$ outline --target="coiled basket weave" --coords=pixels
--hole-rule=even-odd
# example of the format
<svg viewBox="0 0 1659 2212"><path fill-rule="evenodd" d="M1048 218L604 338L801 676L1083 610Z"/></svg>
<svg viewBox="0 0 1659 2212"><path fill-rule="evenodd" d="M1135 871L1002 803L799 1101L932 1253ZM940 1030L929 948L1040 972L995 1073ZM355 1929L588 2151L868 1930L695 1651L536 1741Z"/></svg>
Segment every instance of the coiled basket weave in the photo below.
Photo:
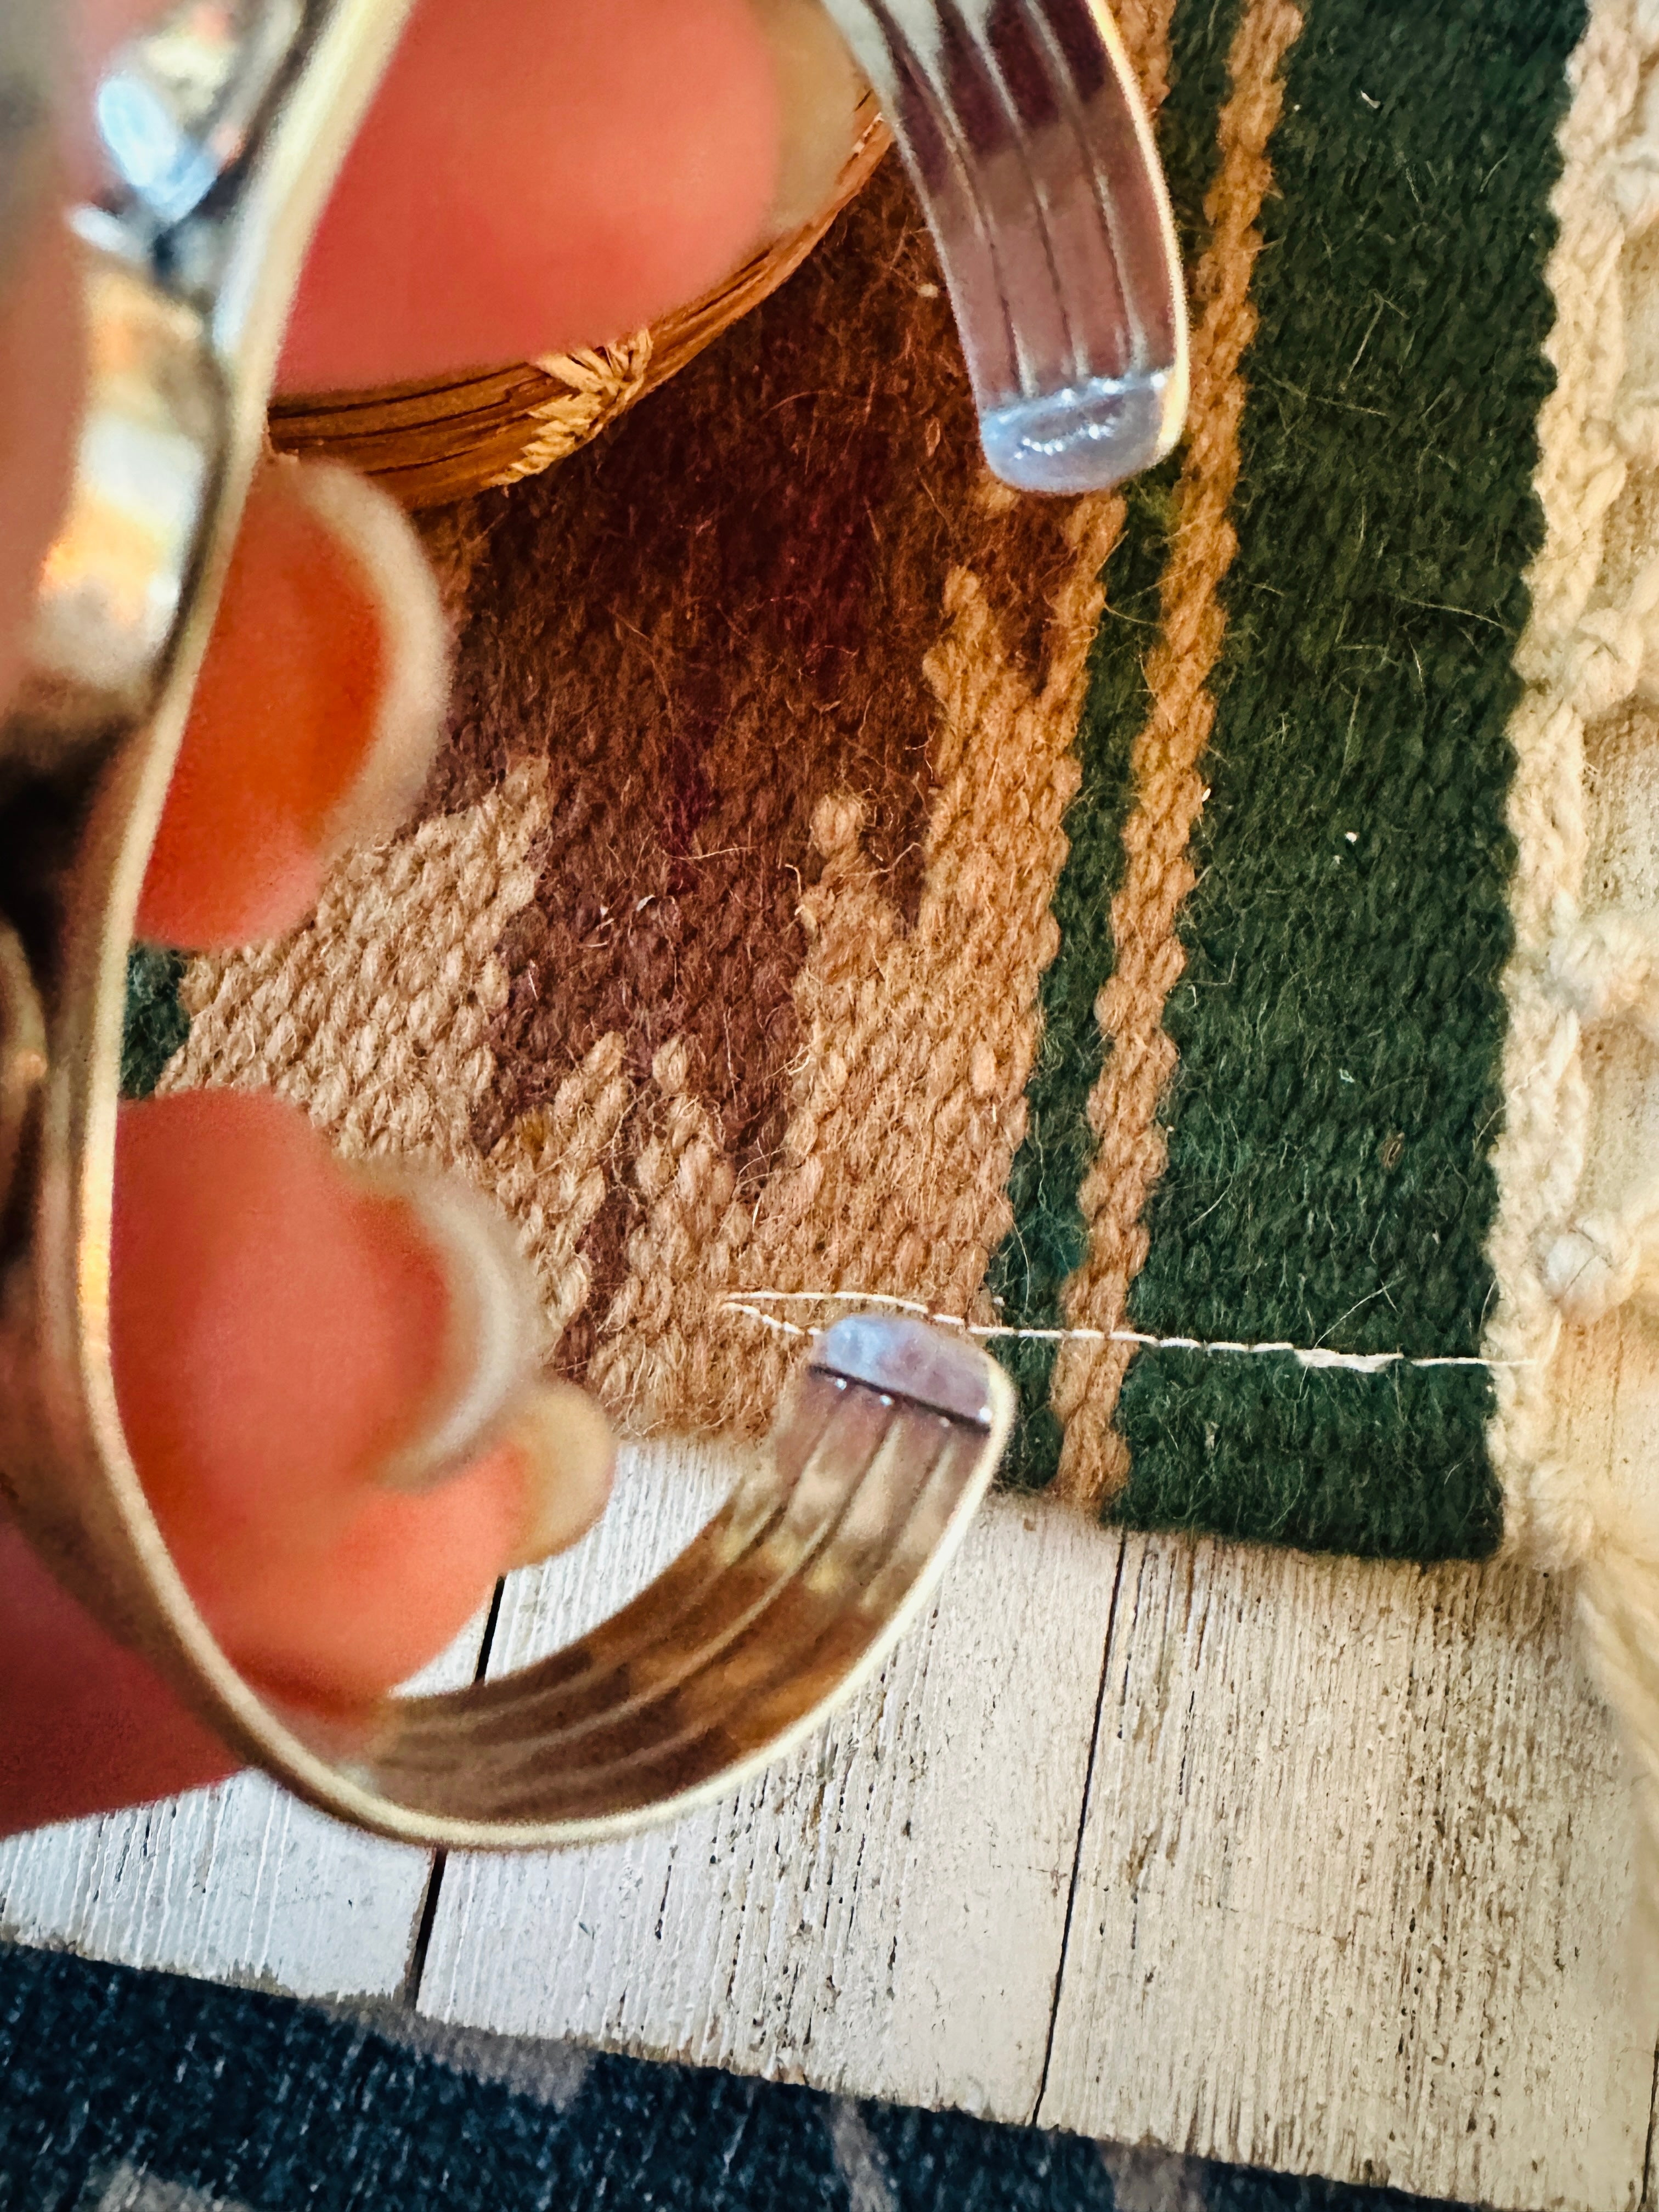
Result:
<svg viewBox="0 0 1659 2212"><path fill-rule="evenodd" d="M854 140L828 201L808 223L771 241L710 290L645 329L574 352L362 391L282 397L270 408L270 436L279 452L342 462L374 477L410 510L441 505L536 474L578 450L641 398L680 372L725 330L775 291L799 267L868 179L892 142L872 94L866 92L855 112Z"/></svg>

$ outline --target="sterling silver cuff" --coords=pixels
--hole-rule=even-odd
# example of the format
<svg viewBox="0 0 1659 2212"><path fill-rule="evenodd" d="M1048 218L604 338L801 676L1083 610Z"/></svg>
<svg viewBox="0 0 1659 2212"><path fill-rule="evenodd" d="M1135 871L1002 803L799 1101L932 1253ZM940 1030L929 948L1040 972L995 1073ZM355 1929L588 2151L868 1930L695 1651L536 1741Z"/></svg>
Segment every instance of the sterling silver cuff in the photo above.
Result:
<svg viewBox="0 0 1659 2212"><path fill-rule="evenodd" d="M854 1317L822 1339L755 1474L659 1580L586 1639L522 1673L444 1697L388 1700L370 1732L346 1744L258 1694L218 1649L167 1553L127 1451L107 1346L111 1199L126 956L142 879L260 440L282 327L313 223L404 23L409 0L227 0L185 7L114 58L97 95L106 189L76 216L90 321L90 383L71 501L42 578L27 687L0 728L0 1468L11 1507L53 1570L240 1753L340 1818L412 1843L543 1845L620 1833L720 1790L787 1745L872 1668L928 1597L985 1490L1009 1430L1012 1394L1000 1369L965 1340L886 1317ZM831 0L831 9L883 98L935 228L972 372L991 464L1019 486L1069 491L1110 483L1161 455L1178 434L1186 390L1186 322L1168 205L1116 31L1097 0ZM41 143L41 10L3 0L0 46L0 275L21 222L18 195Z"/></svg>

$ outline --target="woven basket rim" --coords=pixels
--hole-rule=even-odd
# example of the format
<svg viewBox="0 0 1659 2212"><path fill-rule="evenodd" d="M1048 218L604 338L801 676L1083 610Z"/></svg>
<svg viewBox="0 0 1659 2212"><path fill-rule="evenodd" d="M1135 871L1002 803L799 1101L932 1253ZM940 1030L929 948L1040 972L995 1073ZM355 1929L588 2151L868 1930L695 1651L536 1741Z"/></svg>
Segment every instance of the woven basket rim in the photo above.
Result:
<svg viewBox="0 0 1659 2212"><path fill-rule="evenodd" d="M753 290L755 304L796 269L856 194L893 142L872 92L866 92L856 112L860 129L829 198L817 215L798 230L757 247L740 264L695 298L668 312L651 325L653 359L672 349L674 338L692 337L708 319L718 331L748 310L722 311ZM269 410L273 422L298 432L306 417L368 413L407 402L470 393L480 386L506 382L524 386L530 404L548 396L544 387L560 384L556 368L560 362L605 351L605 346L635 336L629 332L615 340L538 357L459 368L434 375L367 386L273 394Z"/></svg>

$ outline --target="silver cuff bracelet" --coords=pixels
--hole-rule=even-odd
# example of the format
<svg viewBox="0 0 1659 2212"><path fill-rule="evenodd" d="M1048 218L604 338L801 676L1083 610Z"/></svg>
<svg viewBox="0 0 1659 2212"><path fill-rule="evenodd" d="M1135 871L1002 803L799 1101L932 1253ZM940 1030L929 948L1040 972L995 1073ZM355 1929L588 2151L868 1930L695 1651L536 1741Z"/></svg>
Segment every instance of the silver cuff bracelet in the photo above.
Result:
<svg viewBox="0 0 1659 2212"><path fill-rule="evenodd" d="M1012 1421L1012 1390L999 1367L969 1341L902 1320L856 1316L823 1336L756 1472L659 1580L587 1638L521 1672L445 1696L388 1699L370 1739L342 1753L319 1725L256 1692L217 1647L167 1553L127 1450L112 1380L108 1335L112 1189L126 959L140 886L261 438L281 331L313 227L405 20L410 0L231 0L177 12L115 57L97 94L108 189L75 215L91 326L89 391L69 510L42 576L27 684L0 731L0 1178L6 1264L0 1290L0 1478L21 1525L61 1579L241 1754L335 1815L404 1841L459 1847L550 1844L619 1834L721 1790L785 1747L868 1674L928 1599L990 1480ZM1100 0L829 0L886 110L933 228L962 332L991 467L1021 489L1073 492L1108 485L1163 456L1179 434L1187 392L1185 311L1170 212L1146 123L1116 32ZM41 75L36 11L9 0L0 10L0 283L16 243Z"/></svg>

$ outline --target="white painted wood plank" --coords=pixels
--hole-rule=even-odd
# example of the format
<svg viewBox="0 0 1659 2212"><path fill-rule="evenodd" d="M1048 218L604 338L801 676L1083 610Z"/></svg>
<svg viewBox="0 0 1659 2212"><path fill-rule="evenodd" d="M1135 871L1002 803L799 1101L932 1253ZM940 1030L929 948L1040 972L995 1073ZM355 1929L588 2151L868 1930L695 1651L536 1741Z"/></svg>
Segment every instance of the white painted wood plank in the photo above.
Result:
<svg viewBox="0 0 1659 2212"><path fill-rule="evenodd" d="M0 1843L0 1938L67 1948L88 1958L268 1988L315 1999L391 1999L404 1995L431 1870L431 1854L361 1836L301 1805L257 1774L243 1774L222 1785L131 1811L55 1826ZM483 1614L410 1687L441 1689L471 1680L481 1644Z"/></svg>
<svg viewBox="0 0 1659 2212"><path fill-rule="evenodd" d="M1060 1515L994 1498L980 1520L933 1616L817 1744L723 1803L628 1844L517 1860L452 1857L445 1871L418 2003L437 2018L498 2031L588 2039L615 2048L1025 2121L1034 2109L1048 2033L1119 1539ZM504 1608L491 1664L522 1662L583 1627L640 1585L714 1508L734 1474L736 1456L662 1447L630 1455L616 1515L623 1545L524 1582Z"/></svg>
<svg viewBox="0 0 1659 2212"><path fill-rule="evenodd" d="M1602 1716L1577 1680L1559 1596L1509 1570L1419 1571L1134 1538L1127 1552L1042 2120L1089 2132L1537 2211L1611 2212L1634 2202L1646 2131L1653 2036L1626 1989L1626 1796ZM821 1744L719 1808L624 1847L516 1860L452 1859L441 1894L420 2004L434 2022L544 2039L567 2038L1021 2120L1036 2112L1119 1540L1003 1498L989 1508L930 1624ZM397 1998L426 1882L423 1857L352 1838L249 1780L165 1808L0 1846L0 1929L30 1942L345 2001ZM568 1562L514 1580L498 1634L497 1664L516 1664L601 1617L675 1552L725 1493L736 1455L662 1448L627 1455L614 1516Z"/></svg>
<svg viewBox="0 0 1659 2212"><path fill-rule="evenodd" d="M89 1958L284 1990L303 1997L393 1996L404 1988L430 1869L428 1854L352 1837L255 1775L146 1808L45 1831L0 1844L0 1935L11 1941L70 1948Z"/></svg>
<svg viewBox="0 0 1659 2212"><path fill-rule="evenodd" d="M1126 1554L1042 2121L1099 2136L1504 2207L1619 2212L1639 2200L1656 2024L1629 1985L1632 1830L1626 1785L1604 1715L1578 1676L1561 1592L1513 1568L1416 1570L1137 1538Z"/></svg>

